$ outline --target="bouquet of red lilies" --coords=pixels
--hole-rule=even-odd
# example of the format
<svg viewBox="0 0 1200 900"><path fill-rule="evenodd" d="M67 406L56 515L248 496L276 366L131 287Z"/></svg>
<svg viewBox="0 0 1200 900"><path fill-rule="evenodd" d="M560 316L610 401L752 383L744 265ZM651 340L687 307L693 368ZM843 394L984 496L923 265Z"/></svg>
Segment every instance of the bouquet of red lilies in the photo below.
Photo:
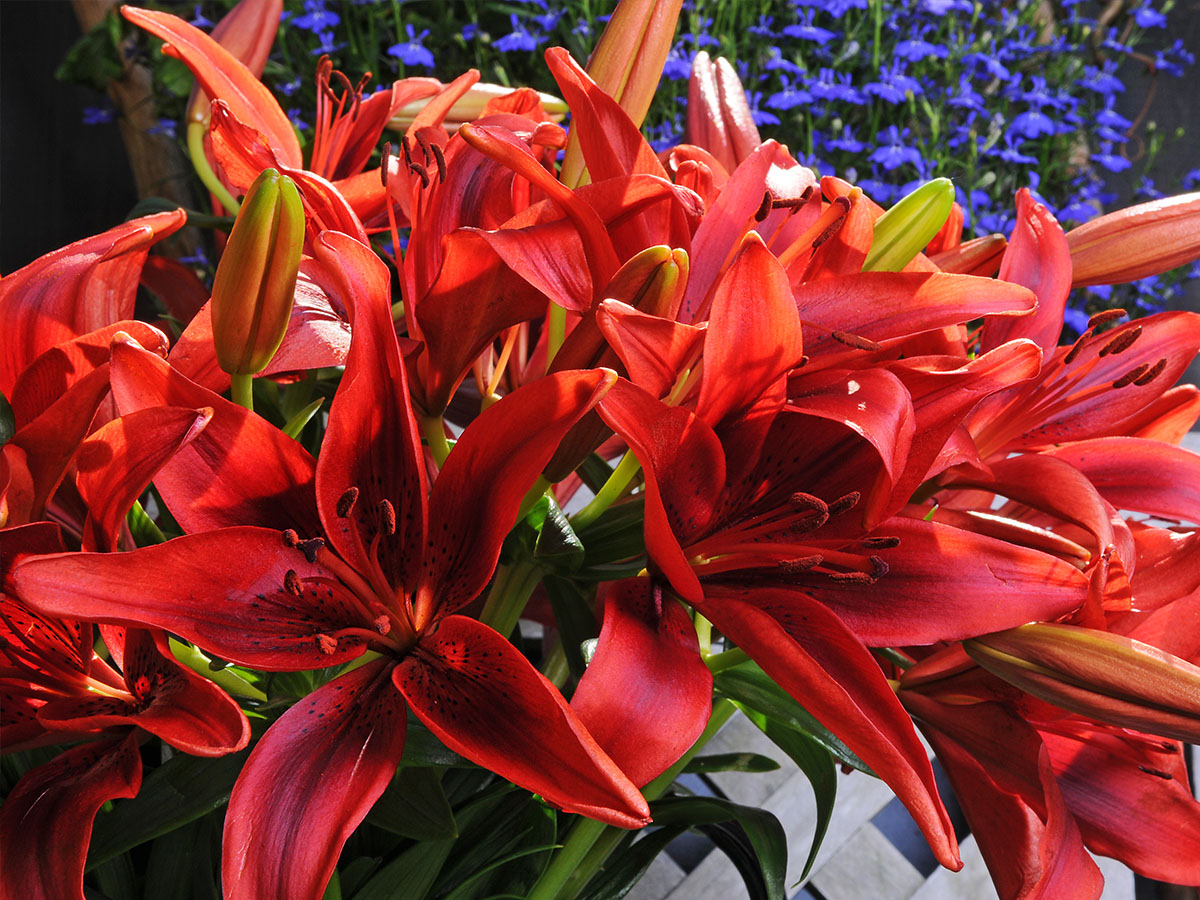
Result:
<svg viewBox="0 0 1200 900"><path fill-rule="evenodd" d="M738 708L816 781L841 763L881 777L907 807L943 866L962 865L921 732L947 772L1002 898L1096 898L1103 883L1089 850L1163 881L1200 884L1200 808L1190 791L1181 744L1200 739L1200 458L1177 446L1200 414L1200 390L1174 384L1200 347L1200 314L1166 313L1127 323L1101 312L1073 345L1058 346L1068 291L1157 273L1200 258L1200 193L1108 214L1069 233L1024 190L1014 234L965 241L950 182L929 182L886 212L854 185L815 173L757 134L732 68L701 56L692 75L687 143L655 155L638 130L675 29L679 0L622 0L586 70L561 49L545 57L572 115L569 136L534 91L483 94L472 71L449 83L408 78L370 95L322 60L315 138L306 159L289 119L259 79L280 6L244 0L210 36L168 13L123 9L196 75L188 148L218 212L232 221L212 288L151 247L187 222L183 209L147 215L48 254L0 281L0 728L12 786L0 809L3 898L77 898L112 859L137 860L136 884L219 884L225 898L621 897L670 838L693 826L732 820L754 863L753 891L783 898L782 832L767 813L675 794L674 779ZM162 317L134 319L139 284L160 299ZM403 135L374 156L390 121L404 115ZM542 642L521 640L520 620L540 623Z"/></svg>

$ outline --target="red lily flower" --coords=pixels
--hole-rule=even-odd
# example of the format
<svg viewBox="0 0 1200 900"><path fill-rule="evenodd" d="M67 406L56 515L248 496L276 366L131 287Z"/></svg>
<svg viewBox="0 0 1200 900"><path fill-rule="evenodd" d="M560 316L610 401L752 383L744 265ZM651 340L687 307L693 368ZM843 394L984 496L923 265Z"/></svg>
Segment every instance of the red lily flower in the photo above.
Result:
<svg viewBox="0 0 1200 900"><path fill-rule="evenodd" d="M407 378L387 312L387 271L368 248L343 235L327 234L317 242L318 259L337 276L340 297L350 310L354 337L317 470L316 507L325 537L303 540L294 532L255 527L218 528L127 554L59 556L29 561L16 573L19 586L43 610L66 610L103 621L139 621L172 630L225 658L266 670L312 669L347 662L372 649L383 656L334 680L288 711L259 743L237 783L226 819L224 873L226 897L320 896L346 838L388 783L402 755L406 706L452 749L541 794L556 805L629 827L648 820L644 799L593 740L556 690L505 639L473 619L455 613L487 584L522 497L568 428L600 397L614 376L603 371L563 373L538 381L493 406L462 434L427 499L424 461L408 397ZM270 459L255 454L258 467L270 467ZM218 425L219 409L205 433Z"/></svg>

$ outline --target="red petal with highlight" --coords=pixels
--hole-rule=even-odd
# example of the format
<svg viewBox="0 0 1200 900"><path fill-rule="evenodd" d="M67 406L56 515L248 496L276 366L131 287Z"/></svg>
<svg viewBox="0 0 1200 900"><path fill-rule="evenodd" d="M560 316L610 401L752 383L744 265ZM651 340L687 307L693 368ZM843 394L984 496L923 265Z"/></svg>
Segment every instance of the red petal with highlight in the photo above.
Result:
<svg viewBox="0 0 1200 900"><path fill-rule="evenodd" d="M448 747L515 783L540 795L557 807L626 828L636 828L650 821L645 799L592 738L556 688L503 637L478 621L462 616L448 616L422 637L414 652L396 666L392 677L416 714Z"/></svg>
<svg viewBox="0 0 1200 900"><path fill-rule="evenodd" d="M222 878L225 900L261 900L268 897L295 900L319 900L335 868L342 846L392 779L402 755L406 730L405 703L392 685L385 663L372 663L335 679L296 704L271 726L251 754L233 790L224 820Z"/></svg>

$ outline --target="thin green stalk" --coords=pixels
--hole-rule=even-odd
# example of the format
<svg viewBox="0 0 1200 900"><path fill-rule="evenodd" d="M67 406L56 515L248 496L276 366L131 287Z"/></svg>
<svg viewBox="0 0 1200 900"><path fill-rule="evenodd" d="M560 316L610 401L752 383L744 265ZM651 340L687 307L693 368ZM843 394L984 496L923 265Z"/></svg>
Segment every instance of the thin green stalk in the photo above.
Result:
<svg viewBox="0 0 1200 900"><path fill-rule="evenodd" d="M169 645L174 656L181 662L204 677L221 687L231 695L264 702L268 699L266 694L248 682L235 672L227 668L215 670L210 667L211 659L198 649L174 638L169 638Z"/></svg>
<svg viewBox="0 0 1200 900"><path fill-rule="evenodd" d="M231 374L231 397L234 402L248 410L253 412L253 375Z"/></svg>
<svg viewBox="0 0 1200 900"><path fill-rule="evenodd" d="M566 312L564 308L555 303L550 303L547 313L548 340L547 349L547 370L548 372L555 356L565 340L565 332Z"/></svg>
<svg viewBox="0 0 1200 900"><path fill-rule="evenodd" d="M705 658L705 663L714 674L748 661L750 658L746 652L740 648L734 648Z"/></svg>
<svg viewBox="0 0 1200 900"><path fill-rule="evenodd" d="M531 560L521 560L511 564L499 566L479 620L506 636L512 633L529 598L544 574L541 565Z"/></svg>
<svg viewBox="0 0 1200 900"><path fill-rule="evenodd" d="M441 418L437 416L422 416L420 420L421 430L439 467L443 465L452 449L447 439L444 424Z"/></svg>
<svg viewBox="0 0 1200 900"><path fill-rule="evenodd" d="M235 200L210 167L203 148L203 142L206 126L204 121L192 121L187 126L187 144L190 157L197 174L205 186L217 199L229 214L236 215L241 205Z"/></svg>
<svg viewBox="0 0 1200 900"><path fill-rule="evenodd" d="M640 470L640 463L632 452L627 452L609 478L589 503L570 518L571 525L576 530L584 528L591 524L619 498Z"/></svg>

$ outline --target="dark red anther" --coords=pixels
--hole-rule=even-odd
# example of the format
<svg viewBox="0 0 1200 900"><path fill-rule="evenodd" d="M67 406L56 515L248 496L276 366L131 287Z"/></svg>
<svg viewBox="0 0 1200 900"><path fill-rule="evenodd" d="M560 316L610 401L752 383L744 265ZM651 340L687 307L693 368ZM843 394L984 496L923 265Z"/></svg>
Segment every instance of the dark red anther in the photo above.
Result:
<svg viewBox="0 0 1200 900"><path fill-rule="evenodd" d="M283 584L285 591L295 597L300 597L303 593L302 582L295 570L288 569L285 574Z"/></svg>
<svg viewBox="0 0 1200 900"><path fill-rule="evenodd" d="M1099 356L1102 357L1111 354L1118 354L1125 351L1135 342L1142 332L1142 326L1138 325L1131 329L1124 331L1115 337L1099 351Z"/></svg>
<svg viewBox="0 0 1200 900"><path fill-rule="evenodd" d="M771 209L779 209L786 208L796 210L805 204L811 196L814 190L813 186L808 186L798 198L788 199L775 199L771 201Z"/></svg>
<svg viewBox="0 0 1200 900"><path fill-rule="evenodd" d="M380 522L381 529L388 535L394 535L396 531L396 514L393 506L388 499L382 499L379 504Z"/></svg>
<svg viewBox="0 0 1200 900"><path fill-rule="evenodd" d="M290 548L296 547L299 542L299 537L297 532L293 529L287 529L282 532L282 538L285 545Z"/></svg>
<svg viewBox="0 0 1200 900"><path fill-rule="evenodd" d="M437 167L439 179L439 184L445 183L447 175L445 157L441 147L435 143L431 143L430 146Z"/></svg>
<svg viewBox="0 0 1200 900"><path fill-rule="evenodd" d="M336 515L340 518L348 518L359 496L359 488L351 486L339 498L336 504Z"/></svg>
<svg viewBox="0 0 1200 900"><path fill-rule="evenodd" d="M1143 363L1123 375L1112 383L1112 388L1117 389L1122 388L1136 382L1146 374L1149 368L1149 364Z"/></svg>
<svg viewBox="0 0 1200 900"><path fill-rule="evenodd" d="M839 231L843 225L851 205L849 199L845 197L839 196L832 201L831 205L839 205L842 209L842 213L812 242L812 249L815 250Z"/></svg>
<svg viewBox="0 0 1200 900"><path fill-rule="evenodd" d="M413 162L408 166L409 170L418 176L421 180L423 189L428 187L430 183L430 178L427 170L421 165L415 162Z"/></svg>
<svg viewBox="0 0 1200 900"><path fill-rule="evenodd" d="M789 504L793 506L814 511L823 514L828 513L829 508L825 501L814 495L803 492L794 492L788 499Z"/></svg>
<svg viewBox="0 0 1200 900"><path fill-rule="evenodd" d="M1135 386L1143 386L1149 383L1159 376L1165 370L1167 363L1167 358L1160 358L1160 360L1144 374L1133 382Z"/></svg>
<svg viewBox="0 0 1200 900"><path fill-rule="evenodd" d="M771 210L772 206L772 198L770 192L764 192L762 200L755 214L755 220L760 223L765 219Z"/></svg>
<svg viewBox="0 0 1200 900"><path fill-rule="evenodd" d="M844 331L835 330L830 332L831 336L838 342L855 349L873 352L881 350L882 346L878 343L864 337Z"/></svg>
<svg viewBox="0 0 1200 900"><path fill-rule="evenodd" d="M875 579L866 572L852 571L854 572L838 572L828 573L828 577L834 581L840 583L863 584L873 584Z"/></svg>
<svg viewBox="0 0 1200 900"><path fill-rule="evenodd" d="M796 575L801 574L810 570L821 563L824 558L820 555L813 555L780 562L777 567L780 573L787 575Z"/></svg>
<svg viewBox="0 0 1200 900"><path fill-rule="evenodd" d="M890 570L889 566L880 556L871 556L870 561L872 565L872 569L871 576L873 580L877 580L887 575Z"/></svg>
<svg viewBox="0 0 1200 900"><path fill-rule="evenodd" d="M409 167L414 163L411 155L411 149L406 135L401 138L401 146L406 166Z"/></svg>
<svg viewBox="0 0 1200 900"><path fill-rule="evenodd" d="M325 547L325 542L320 537L298 542L297 547L305 556L307 561L311 564L315 564L317 552Z"/></svg>
<svg viewBox="0 0 1200 900"><path fill-rule="evenodd" d="M422 151L426 165L428 165L431 159L430 142L424 134L418 131L415 136L417 142Z"/></svg>
<svg viewBox="0 0 1200 900"><path fill-rule="evenodd" d="M390 618L386 615L381 614L373 622L376 630L380 635L385 636L390 632L392 624Z"/></svg>
<svg viewBox="0 0 1200 900"><path fill-rule="evenodd" d="M1143 772L1165 780L1174 780L1173 775L1166 772L1139 764L1138 769Z"/></svg>
<svg viewBox="0 0 1200 900"><path fill-rule="evenodd" d="M338 642L336 638L330 635L324 634L317 634L315 637L317 644L321 651L327 655L332 655L338 650Z"/></svg>
<svg viewBox="0 0 1200 900"><path fill-rule="evenodd" d="M878 537L873 537L865 539L862 543L865 548L876 549L890 549L900 545L901 539L897 536L882 536Z"/></svg>
<svg viewBox="0 0 1200 900"><path fill-rule="evenodd" d="M388 171L391 154L391 142L386 142L383 149L380 169L382 186L387 190L388 180Z"/></svg>
<svg viewBox="0 0 1200 900"><path fill-rule="evenodd" d="M1067 365L1074 361L1078 356L1082 350L1086 341L1094 334L1094 329L1090 328L1082 333L1064 357L1063 364Z"/></svg>
<svg viewBox="0 0 1200 900"><path fill-rule="evenodd" d="M858 503L861 498L861 493L857 491L852 491L829 504L829 512L830 516L835 516L851 509Z"/></svg>
<svg viewBox="0 0 1200 900"><path fill-rule="evenodd" d="M1123 309L1118 308L1101 311L1095 314L1088 319L1088 329L1094 329L1109 322L1117 320L1124 317L1127 312Z"/></svg>

